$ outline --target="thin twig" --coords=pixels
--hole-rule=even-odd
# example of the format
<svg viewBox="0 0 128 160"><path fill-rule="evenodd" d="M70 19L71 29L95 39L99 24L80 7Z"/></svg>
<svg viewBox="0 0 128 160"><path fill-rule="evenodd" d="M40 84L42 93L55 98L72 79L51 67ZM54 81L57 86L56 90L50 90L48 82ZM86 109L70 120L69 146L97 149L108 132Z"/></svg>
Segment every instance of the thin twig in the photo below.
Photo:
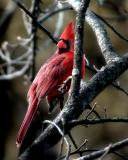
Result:
<svg viewBox="0 0 128 160"><path fill-rule="evenodd" d="M97 124L112 123L128 123L128 118L118 118L114 117L116 118L107 118L95 119L91 119L77 120L70 121L68 125L72 127L74 127L78 125L92 125Z"/></svg>
<svg viewBox="0 0 128 160"><path fill-rule="evenodd" d="M86 119L88 119L88 117L94 112L94 108L95 109L97 104L95 103L92 108L90 105L90 109L91 109L86 116ZM98 117L100 118L99 115Z"/></svg>
<svg viewBox="0 0 128 160"><path fill-rule="evenodd" d="M98 151L93 152L84 156L80 158L74 159L77 160L91 160L97 158L98 158L103 155L106 154L112 153L114 151L118 150L127 146L128 146L128 138L125 139L124 139L121 141L117 142L113 144L110 145L112 146L109 145L106 147Z"/></svg>
<svg viewBox="0 0 128 160"><path fill-rule="evenodd" d="M44 31L55 44L59 43L58 42L58 41L46 28L41 25L29 11L25 8L22 4L15 0L13 0L25 13L31 17L33 21L39 28L40 29Z"/></svg>
<svg viewBox="0 0 128 160"><path fill-rule="evenodd" d="M96 16L108 26L118 37L127 42L128 42L128 38L126 38L119 33L114 27L107 22L100 16L94 12L93 12Z"/></svg>
<svg viewBox="0 0 128 160"><path fill-rule="evenodd" d="M56 9L51 11L47 13L42 17L39 19L39 23L43 23L49 18L52 16L53 16L58 13L64 11L71 9L71 6L65 6L61 8L56 8Z"/></svg>
<svg viewBox="0 0 128 160"><path fill-rule="evenodd" d="M128 156L124 156L126 155L120 153L116 151L114 151L113 154L114 154L121 158L125 160L128 160Z"/></svg>
<svg viewBox="0 0 128 160"><path fill-rule="evenodd" d="M75 141L72 136L70 132L68 134L76 150L78 149L78 148ZM82 156L81 152L80 154L79 152L80 158Z"/></svg>
<svg viewBox="0 0 128 160"><path fill-rule="evenodd" d="M79 153L79 152L81 149L83 147L87 144L88 140L86 138L83 143L78 147L80 148L78 148L73 152L72 153L72 154ZM80 151L80 153L81 153L81 152Z"/></svg>
<svg viewBox="0 0 128 160"><path fill-rule="evenodd" d="M70 132L69 131L68 135L70 138L75 148L77 149L77 146L75 141L72 136Z"/></svg>
<svg viewBox="0 0 128 160"><path fill-rule="evenodd" d="M35 23L33 19L32 21L32 30L31 30L33 37L33 42L32 40L33 46L32 44L33 50L32 54L33 52L32 66L32 76L31 80L32 82L35 76L36 70L36 56L37 52L36 54L37 50L37 31L38 27ZM40 0L34 0L33 7L33 9L32 14L34 18L35 16L35 19L38 19L40 14L40 8L39 10Z"/></svg>

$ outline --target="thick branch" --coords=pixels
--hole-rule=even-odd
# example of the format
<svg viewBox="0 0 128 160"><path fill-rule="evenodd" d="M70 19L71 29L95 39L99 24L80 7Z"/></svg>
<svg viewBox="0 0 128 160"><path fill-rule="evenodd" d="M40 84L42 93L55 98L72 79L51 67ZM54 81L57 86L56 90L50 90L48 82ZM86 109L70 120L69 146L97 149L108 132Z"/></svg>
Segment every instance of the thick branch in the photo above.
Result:
<svg viewBox="0 0 128 160"><path fill-rule="evenodd" d="M74 53L74 59L73 64L72 77L70 93L68 97L68 103L72 104L75 107L79 100L79 93L81 80L82 70L81 70L83 66L83 45L84 29L84 22L85 14L89 5L90 1L91 0L82 0L81 3L79 10L76 17L76 23L75 36ZM72 137L70 133L69 134L70 138L74 141L71 142L75 142ZM76 144L74 143L73 143L76 148L77 148ZM81 154L80 155L81 157Z"/></svg>
<svg viewBox="0 0 128 160"><path fill-rule="evenodd" d="M115 60L116 58L120 58L119 57L115 51L115 49L114 49L110 40L107 33L103 23L94 13L89 10L88 11L86 16L86 20L91 27L95 34L98 42L98 44L105 59L106 63L110 63L110 62Z"/></svg>
<svg viewBox="0 0 128 160"><path fill-rule="evenodd" d="M71 89L70 94L68 98L68 103L72 103L70 104L74 105L77 103L78 103L79 99L79 93L81 77L82 60L83 58L83 38L84 24L84 20L86 11L89 4L90 0L82 0L80 7L78 11L78 13L76 17L76 27L75 42L74 49L75 47L74 52L74 61L72 75Z"/></svg>
<svg viewBox="0 0 128 160"><path fill-rule="evenodd" d="M104 88L114 80L116 80L119 76L120 75L119 72L122 74L124 71L128 69L128 55L127 55L120 58L116 60L118 61L111 62L113 63L107 65L103 68L95 75L88 81L88 84L83 84L83 90L81 92L81 96L84 101L83 102L84 104L83 105L84 107L87 103L89 101L89 102L96 97ZM86 95L84 91L84 89L86 91ZM89 100L90 98L91 100Z"/></svg>
<svg viewBox="0 0 128 160"><path fill-rule="evenodd" d="M104 57L106 62L108 63L115 60L116 58L120 58L119 57L116 53L108 36L104 26L102 22L94 13L89 10L86 12L86 16L85 19L87 22L91 27L96 35L97 40L98 42L98 44ZM80 5L81 0L80 2L80 0L75 1L77 0L68 0L68 2L73 8L77 13Z"/></svg>

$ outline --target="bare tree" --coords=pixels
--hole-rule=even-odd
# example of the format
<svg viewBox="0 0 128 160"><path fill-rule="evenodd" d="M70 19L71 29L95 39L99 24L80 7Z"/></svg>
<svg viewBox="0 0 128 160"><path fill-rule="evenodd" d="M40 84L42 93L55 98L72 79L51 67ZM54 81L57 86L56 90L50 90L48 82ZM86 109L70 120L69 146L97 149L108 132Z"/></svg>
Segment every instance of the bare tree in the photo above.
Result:
<svg viewBox="0 0 128 160"><path fill-rule="evenodd" d="M58 150L58 159L63 159L67 160L75 154L79 155L78 160L96 159L97 158L101 160L105 158L110 153L123 159L128 159L127 153L120 151L128 146L128 137L122 137L122 140L118 140L114 143L108 142L109 143L99 149L89 148L87 147L89 143L85 134L85 139L81 145L77 147L75 138L73 138L70 132L72 128L76 128L80 125L85 126L109 123L121 123L119 124L128 123L128 117L107 117L104 115L101 116L96 110L97 103L92 108L90 104L108 85L112 86L126 96L128 95L128 91L115 82L120 75L128 69L128 53L126 53L122 56L119 55L113 45L109 37L104 24L107 24L115 34L125 41L128 41L127 37L124 37L109 24L105 21L105 17L100 16L90 9L90 0L77 0L56 1L45 11L41 11L41 0L33 0L30 9L28 9L19 1L14 1L13 9L7 13L11 16L15 11L17 5L22 11L23 20L27 35L27 38L18 37L16 43L12 44L8 42L4 42L1 46L0 52L1 64L1 70L0 80L11 80L21 76L26 75L28 79L33 80L36 70L36 63L35 59L37 54L38 42L38 38L37 33L39 29L47 34L50 39L57 45L58 39L58 34L63 25L63 11L72 10L76 12L76 27L74 59L74 65L72 73L72 79L70 92L63 108L58 115L53 121L47 120L43 121L43 126L48 123L48 125L38 136L35 140L25 144L25 141L30 138L30 134L27 135L27 139L25 139L19 153L18 160L33 160L46 158L46 153L61 140L62 144L60 148L60 154ZM105 65L100 69L98 69L87 60L86 68L90 71L94 73L94 76L86 82L82 81L81 82L80 73L83 52L83 38L88 42L88 38L86 35L86 26L84 32L84 23L88 23L96 37L98 46L99 46L103 59L104 57ZM59 14L56 30L53 34L40 24L55 14ZM13 59L10 55L19 47L22 51L22 55ZM5 15L0 24L0 28L4 28L5 23L7 20ZM85 110L87 114L83 120L78 119ZM98 1L100 5L107 4L108 1ZM72 152L71 140L76 150ZM66 152L62 151L64 147L64 142L65 144ZM108 5L116 6L109 2ZM71 141L70 142L66 135L70 137ZM122 9L118 8L121 13ZM95 118L91 116L95 114ZM88 108L90 111L87 113ZM33 133L34 129L30 132ZM122 16L127 16L123 14Z"/></svg>

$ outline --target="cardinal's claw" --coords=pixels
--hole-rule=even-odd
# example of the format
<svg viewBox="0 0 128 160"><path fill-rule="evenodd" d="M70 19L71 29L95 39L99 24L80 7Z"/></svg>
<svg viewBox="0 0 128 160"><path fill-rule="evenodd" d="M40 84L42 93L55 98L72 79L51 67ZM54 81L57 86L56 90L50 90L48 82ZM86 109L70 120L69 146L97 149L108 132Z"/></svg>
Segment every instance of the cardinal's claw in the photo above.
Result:
<svg viewBox="0 0 128 160"><path fill-rule="evenodd" d="M70 80L71 82L72 76L69 76L65 81L64 80L62 84L61 84L59 89L58 90L60 93L61 91L61 94L65 93L65 92L67 89L67 84Z"/></svg>

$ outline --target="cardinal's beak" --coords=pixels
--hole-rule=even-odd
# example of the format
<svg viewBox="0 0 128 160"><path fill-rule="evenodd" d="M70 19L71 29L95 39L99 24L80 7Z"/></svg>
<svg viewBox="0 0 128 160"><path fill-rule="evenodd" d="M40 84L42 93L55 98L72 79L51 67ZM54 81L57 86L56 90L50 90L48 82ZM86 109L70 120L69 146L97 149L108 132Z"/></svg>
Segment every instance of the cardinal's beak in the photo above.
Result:
<svg viewBox="0 0 128 160"><path fill-rule="evenodd" d="M66 49L66 47L67 47L65 42L63 40L59 40L58 44L57 45L57 46L60 50L61 48Z"/></svg>

